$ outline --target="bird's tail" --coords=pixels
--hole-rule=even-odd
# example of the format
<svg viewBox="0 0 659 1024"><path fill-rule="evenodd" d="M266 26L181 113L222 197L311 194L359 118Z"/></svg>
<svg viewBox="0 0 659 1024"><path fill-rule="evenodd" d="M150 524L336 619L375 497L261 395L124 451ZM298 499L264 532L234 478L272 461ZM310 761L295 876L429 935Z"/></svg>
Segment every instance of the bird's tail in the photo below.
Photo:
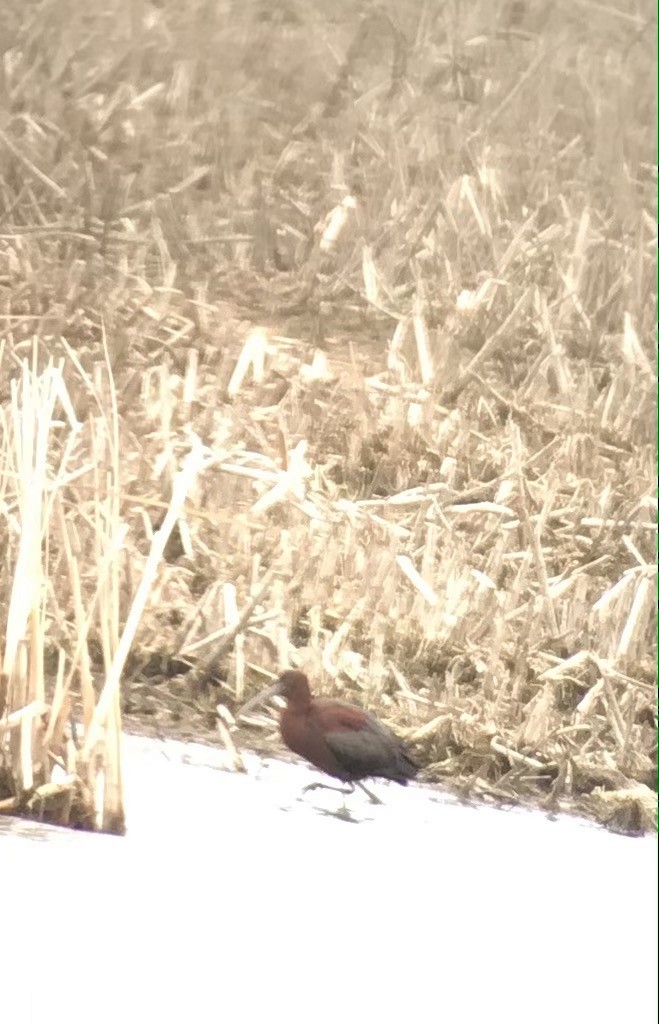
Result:
<svg viewBox="0 0 659 1024"><path fill-rule="evenodd" d="M398 771L395 781L402 785L407 785L408 781L415 778L420 770L420 766L404 751L402 751L399 762L397 766Z"/></svg>

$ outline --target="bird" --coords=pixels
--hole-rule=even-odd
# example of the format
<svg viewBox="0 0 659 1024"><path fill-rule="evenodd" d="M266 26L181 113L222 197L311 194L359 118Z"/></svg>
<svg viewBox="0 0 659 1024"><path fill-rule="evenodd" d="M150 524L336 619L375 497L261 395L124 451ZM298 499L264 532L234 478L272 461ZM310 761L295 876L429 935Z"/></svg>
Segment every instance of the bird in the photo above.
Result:
<svg viewBox="0 0 659 1024"><path fill-rule="evenodd" d="M240 711L243 717L250 709L278 694L287 701L279 720L281 739L289 749L331 777L349 784L349 789L339 791L345 796L354 791L355 783L365 792L374 804L382 802L361 783L365 778L383 778L405 786L415 777L420 769L410 756L402 742L373 715L361 708L338 700L313 697L307 675L300 670L288 669L281 674L273 685L248 702ZM317 782L304 787L304 791L320 788L337 788Z"/></svg>

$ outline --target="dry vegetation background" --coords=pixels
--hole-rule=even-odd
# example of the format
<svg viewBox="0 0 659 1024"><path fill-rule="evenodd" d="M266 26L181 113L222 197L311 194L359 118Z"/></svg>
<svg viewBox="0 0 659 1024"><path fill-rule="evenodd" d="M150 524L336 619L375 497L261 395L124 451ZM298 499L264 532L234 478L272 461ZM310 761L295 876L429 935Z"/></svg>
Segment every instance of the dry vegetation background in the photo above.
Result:
<svg viewBox="0 0 659 1024"><path fill-rule="evenodd" d="M0 808L77 822L92 812L103 827L121 826L119 720L158 731L253 745L255 732L235 732L231 714L283 664L306 665L319 690L372 708L410 742L429 779L483 798L576 808L629 832L653 827L655 801L655 368L654 6L644 0L431 2L127 0L3 0L0 15L0 648Z"/></svg>

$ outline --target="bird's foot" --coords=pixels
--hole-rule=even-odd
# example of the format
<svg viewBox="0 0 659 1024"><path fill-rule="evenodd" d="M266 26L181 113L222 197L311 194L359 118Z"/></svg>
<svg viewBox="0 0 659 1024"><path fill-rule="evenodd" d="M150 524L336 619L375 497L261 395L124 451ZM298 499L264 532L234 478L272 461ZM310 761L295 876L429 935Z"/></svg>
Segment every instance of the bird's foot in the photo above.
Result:
<svg viewBox="0 0 659 1024"><path fill-rule="evenodd" d="M359 787L368 797L371 803L375 805L383 805L383 801L379 799L376 795L370 792L360 781L356 783Z"/></svg>

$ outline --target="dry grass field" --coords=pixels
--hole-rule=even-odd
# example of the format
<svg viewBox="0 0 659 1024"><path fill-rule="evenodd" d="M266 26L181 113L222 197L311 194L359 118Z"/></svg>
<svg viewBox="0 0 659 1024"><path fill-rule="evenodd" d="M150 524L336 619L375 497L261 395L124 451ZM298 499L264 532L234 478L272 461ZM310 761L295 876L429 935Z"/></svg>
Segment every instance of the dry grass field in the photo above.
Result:
<svg viewBox="0 0 659 1024"><path fill-rule="evenodd" d="M283 665L305 666L318 689L372 709L408 741L428 778L474 799L572 809L630 833L654 828L656 780L655 681L656 488L654 321L656 316L655 8L648 0L382 0L104 0L4 0L0 14L0 809L119 831L123 816L118 736L122 725L223 742L238 760L241 744L269 746L273 725L236 729L236 709Z"/></svg>

